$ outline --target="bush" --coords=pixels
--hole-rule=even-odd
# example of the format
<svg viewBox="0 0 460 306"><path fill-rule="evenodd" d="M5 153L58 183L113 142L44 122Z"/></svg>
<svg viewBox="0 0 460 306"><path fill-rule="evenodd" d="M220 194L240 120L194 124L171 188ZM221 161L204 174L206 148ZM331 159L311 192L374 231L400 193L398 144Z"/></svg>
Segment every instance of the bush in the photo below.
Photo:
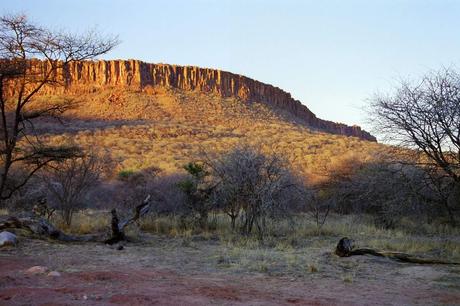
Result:
<svg viewBox="0 0 460 306"><path fill-rule="evenodd" d="M85 206L90 191L95 188L99 180L102 170L103 165L99 161L96 156L89 155L78 157L74 157L61 162L57 162L48 166L41 177L51 198L66 224L69 226L71 225L72 217L74 213Z"/></svg>
<svg viewBox="0 0 460 306"><path fill-rule="evenodd" d="M125 169L127 170L121 170L118 174L118 179L123 180L127 180L135 174L135 171L130 169Z"/></svg>
<svg viewBox="0 0 460 306"><path fill-rule="evenodd" d="M261 239L266 231L266 223L268 219L277 219L289 216L296 203L296 198L298 183L290 171L285 160L276 154L267 155L258 150L247 147L238 147L216 159L207 159L206 163L210 169L210 173L212 177L214 189L212 193L212 198L214 205L224 211L231 219L232 228L235 229L237 218L241 219L239 227L242 234L248 235L256 228Z"/></svg>
<svg viewBox="0 0 460 306"><path fill-rule="evenodd" d="M191 162L184 166L184 169L188 172L189 176L178 183L178 187L182 190L186 197L185 203L194 220L201 229L203 229L207 227L209 213L213 208L213 203L209 201L212 190L213 192L213 187L211 187L211 183L207 179L209 174L206 170L204 165L197 163Z"/></svg>
<svg viewBox="0 0 460 306"><path fill-rule="evenodd" d="M386 228L395 228L400 224L402 219L408 217L418 222L431 222L438 218L445 216L446 210L440 210L439 206L445 201L445 195L450 193L444 189L452 188L447 177L432 180L433 176L427 174L425 169L409 164L382 161L367 164L363 164L356 168L354 172L343 175L338 175L339 179L334 181L328 190L336 204L339 212L346 213L369 214L374 216L376 225Z"/></svg>

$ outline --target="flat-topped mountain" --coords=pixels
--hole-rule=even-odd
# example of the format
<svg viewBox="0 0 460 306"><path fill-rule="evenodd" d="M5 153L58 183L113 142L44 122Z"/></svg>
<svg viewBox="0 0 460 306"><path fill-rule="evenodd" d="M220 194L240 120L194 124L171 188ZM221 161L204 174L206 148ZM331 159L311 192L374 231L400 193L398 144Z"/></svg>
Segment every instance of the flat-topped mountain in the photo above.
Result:
<svg viewBox="0 0 460 306"><path fill-rule="evenodd" d="M85 149L109 155L116 163L115 172L127 169L135 171L152 167L160 168L165 174L181 173L184 165L193 160L201 160L203 151L211 155L224 153L233 147L241 145L255 147L269 154L276 153L284 157L299 176L313 180L327 179L321 173L350 164L349 160L370 161L384 146L375 142L375 137L355 126L349 126L317 118L309 109L283 90L240 75L213 69L159 64L150 64L135 60L125 61L74 61L53 76L57 84L45 85L28 108L43 109L69 100L71 107L62 114L60 121L45 117L34 122L35 133L40 133L42 141L52 144L63 144L74 143ZM34 59L28 67L38 80L48 64ZM5 94L9 96L16 94L13 86L9 86Z"/></svg>
<svg viewBox="0 0 460 306"><path fill-rule="evenodd" d="M55 78L63 82L65 86L43 88L42 94L56 95L65 94L76 94L93 93L106 88L116 88L120 89L127 88L131 90L144 92L148 94L152 92L154 88L160 87L177 89L183 92L192 91L216 95L222 98L235 98L242 102L247 103L255 102L265 104L274 110L289 114L296 119L296 123L300 123L313 129L335 134L358 137L365 140L376 141L376 138L356 125L352 126L320 119L303 104L281 89L252 79L244 76L214 69L201 68L192 66L179 66L175 65L146 63L138 60L116 60L102 61L88 61L72 62L67 65L65 69L59 70ZM37 70L43 69L48 63L36 60L32 65L32 69Z"/></svg>

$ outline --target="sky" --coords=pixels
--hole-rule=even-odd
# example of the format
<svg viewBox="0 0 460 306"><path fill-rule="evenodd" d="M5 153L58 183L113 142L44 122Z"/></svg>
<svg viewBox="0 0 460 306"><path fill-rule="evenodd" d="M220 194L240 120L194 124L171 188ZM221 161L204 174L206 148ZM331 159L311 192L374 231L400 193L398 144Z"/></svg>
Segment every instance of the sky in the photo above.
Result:
<svg viewBox="0 0 460 306"><path fill-rule="evenodd" d="M364 109L375 93L391 92L401 79L417 79L430 70L460 65L460 1L436 0L399 0L299 1L291 0L171 0L167 1L115 0L39 0L0 0L0 14L25 13L36 23L56 29L80 32L96 27L101 33L118 35L122 43L103 58L110 59L138 59L148 62L198 66L225 70L244 75L281 88L303 103L320 118L350 124L358 124L369 130L371 126Z"/></svg>

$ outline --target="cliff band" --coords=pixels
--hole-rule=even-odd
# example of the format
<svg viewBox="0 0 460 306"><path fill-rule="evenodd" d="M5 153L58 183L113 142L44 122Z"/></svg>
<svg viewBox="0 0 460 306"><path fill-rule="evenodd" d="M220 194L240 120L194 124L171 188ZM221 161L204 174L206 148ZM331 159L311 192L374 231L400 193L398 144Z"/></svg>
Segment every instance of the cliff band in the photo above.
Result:
<svg viewBox="0 0 460 306"><path fill-rule="evenodd" d="M162 86L176 88L187 91L198 91L216 94L222 97L235 97L246 102L258 102L267 104L292 114L298 118L309 127L331 133L357 137L367 140L376 141L375 137L358 126L350 126L317 118L308 108L299 101L292 98L290 94L277 87L254 80L244 76L214 69L201 68L193 66L179 66L175 65L146 63L138 60L116 60L102 61L87 61L71 62L63 69L58 70L54 78L63 82L65 86L45 87L41 93L48 94L55 94L78 93L93 91L103 87L125 87L137 90L143 90L151 86ZM48 63L44 61L33 60L29 69L36 71L46 71Z"/></svg>

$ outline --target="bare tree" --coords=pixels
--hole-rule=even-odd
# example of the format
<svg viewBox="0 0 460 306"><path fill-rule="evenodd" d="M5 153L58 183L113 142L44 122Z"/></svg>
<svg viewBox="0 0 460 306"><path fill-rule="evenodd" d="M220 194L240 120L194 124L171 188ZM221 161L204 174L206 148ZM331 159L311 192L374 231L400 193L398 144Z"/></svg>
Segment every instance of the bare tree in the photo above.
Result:
<svg viewBox="0 0 460 306"><path fill-rule="evenodd" d="M55 78L59 71L65 71L67 64L72 61L90 59L108 52L118 44L117 37L102 37L93 31L83 35L76 35L52 31L34 24L25 15L15 15L0 17L0 109L1 113L0 128L0 150L1 154L0 187L0 201L10 198L17 190L24 186L31 177L40 169L52 161L61 160L78 154L78 147L53 147L40 142L38 136L33 134L33 121L38 118L46 116L57 116L70 107L68 103L62 102L50 104L42 107L34 105L36 96L47 86L63 86L66 81ZM27 169L27 173L22 180L13 184L9 184L9 174L14 165Z"/></svg>
<svg viewBox="0 0 460 306"><path fill-rule="evenodd" d="M86 198L90 190L94 188L98 182L103 169L101 164L95 156L91 155L69 158L61 162L50 163L42 177L51 196L57 204L56 207L68 226L71 223L74 212L83 207L84 207Z"/></svg>
<svg viewBox="0 0 460 306"><path fill-rule="evenodd" d="M303 188L304 200L305 198L307 213L314 221L317 229L319 232L326 222L329 215L333 206L333 199L327 195L327 191L323 189L315 188ZM324 189L324 186L320 187Z"/></svg>
<svg viewBox="0 0 460 306"><path fill-rule="evenodd" d="M297 191L296 187L297 183L284 160L280 156L264 154L258 150L246 147L239 147L218 158L208 159L206 163L215 182L214 203L231 217L232 227L235 228L236 220L239 216L241 220L240 230L244 234L250 234L255 226L257 230L261 239L265 233L267 219L275 219L289 216L289 211L292 206L292 195Z"/></svg>
<svg viewBox="0 0 460 306"><path fill-rule="evenodd" d="M393 143L397 142L401 146L410 148L420 156L415 159L417 164L423 166L434 182L432 186L436 187L438 181L447 178L450 182L449 194L443 202L453 223L455 222L453 209L449 204L455 195L454 190L458 190L460 185L460 75L452 69L445 69L425 75L419 83L403 82L393 95L377 96L371 101L371 117L377 130Z"/></svg>

